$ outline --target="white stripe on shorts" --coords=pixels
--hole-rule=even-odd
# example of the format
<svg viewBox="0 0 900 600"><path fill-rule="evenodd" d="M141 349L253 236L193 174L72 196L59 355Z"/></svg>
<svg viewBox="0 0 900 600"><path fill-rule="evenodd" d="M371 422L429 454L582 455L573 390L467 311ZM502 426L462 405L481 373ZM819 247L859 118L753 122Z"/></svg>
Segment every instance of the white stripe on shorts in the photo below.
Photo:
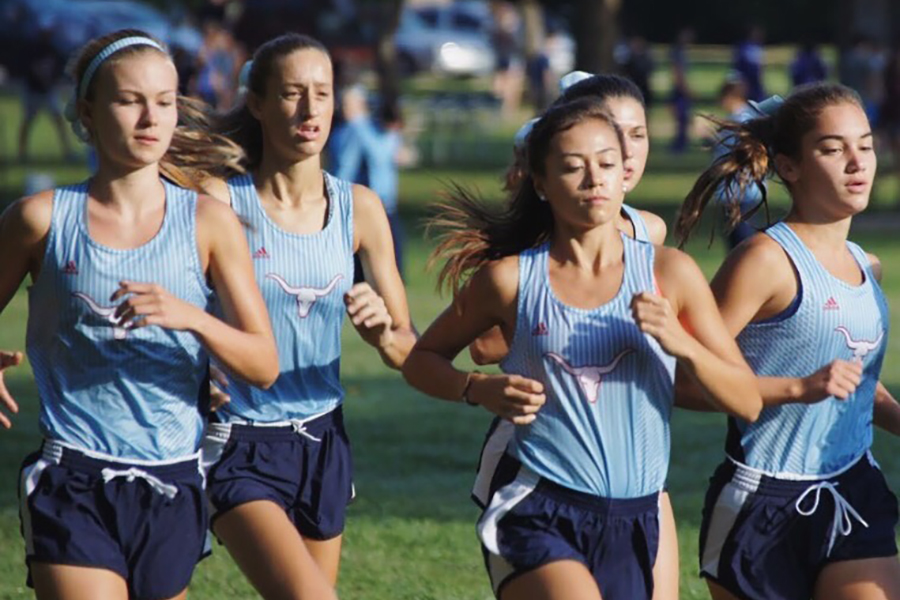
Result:
<svg viewBox="0 0 900 600"><path fill-rule="evenodd" d="M490 487L499 462L506 450L515 432L515 425L509 421L502 419L486 441L480 458L479 467L473 487L472 494L482 507L486 507L490 500Z"/></svg>
<svg viewBox="0 0 900 600"><path fill-rule="evenodd" d="M33 534L31 524L31 519L28 501L30 497L35 490L42 474L45 469L53 464L58 464L58 461L55 462L42 457L22 471L20 486L21 491L20 504L20 513L26 546L26 556L34 554Z"/></svg>
<svg viewBox="0 0 900 600"><path fill-rule="evenodd" d="M476 525L477 534L484 547L492 554L500 555L498 535L498 522L519 503L527 497L536 487L540 479L538 475L522 466L513 482L499 489L493 494L490 504L484 512Z"/></svg>

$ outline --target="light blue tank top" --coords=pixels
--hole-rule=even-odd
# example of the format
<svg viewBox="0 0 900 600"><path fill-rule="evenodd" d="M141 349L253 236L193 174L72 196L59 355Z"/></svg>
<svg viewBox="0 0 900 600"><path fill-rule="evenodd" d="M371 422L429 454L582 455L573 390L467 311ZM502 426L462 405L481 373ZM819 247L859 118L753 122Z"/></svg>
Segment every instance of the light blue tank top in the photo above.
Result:
<svg viewBox="0 0 900 600"><path fill-rule="evenodd" d="M764 409L758 421L752 424L730 418L726 449L730 457L749 466L766 472L818 476L837 472L859 459L871 446L874 392L879 377L887 341L889 314L884 296L863 250L851 242L846 242L866 279L860 286L853 286L831 275L820 263L788 225L779 222L765 232L780 244L793 263L799 278L798 300L787 313L765 322L751 323L739 334L737 341L751 368L761 376L805 377L836 359L862 359L864 366L862 382L847 400L838 400L832 397L813 404L788 404Z"/></svg>
<svg viewBox="0 0 900 600"><path fill-rule="evenodd" d="M253 259L256 279L268 309L279 354L280 374L274 385L264 390L232 377L228 391L232 401L217 411L218 418L224 422L243 421L268 423L293 419L304 419L335 409L343 400L343 391L340 380L341 330L345 307L342 295L352 287L354 275L353 252L353 201L351 184L323 172L329 201L327 220L322 230L311 234L297 234L284 231L269 218L262 206L251 175L232 178L228 183L233 208L245 224L245 231Z"/></svg>
<svg viewBox="0 0 900 600"><path fill-rule="evenodd" d="M87 182L54 190L52 218L41 274L29 291L29 314L26 345L40 396L40 426L44 436L88 450L126 459L166 460L196 453L204 426L198 407L198 396L206 380L208 356L195 334L153 326L126 330L110 322L115 305L110 299L122 280L158 284L177 297L206 310L210 293L203 276L196 240L197 194L164 181L166 196L165 215L159 232L149 241L136 249L113 249L97 243L89 236L87 222Z"/></svg>
<svg viewBox="0 0 900 600"><path fill-rule="evenodd" d="M645 221L638 210L631 207L623 203L621 210L624 212L634 227L634 239L643 242L651 242L648 229Z"/></svg>
<svg viewBox="0 0 900 600"><path fill-rule="evenodd" d="M655 340L641 332L633 319L630 304L635 293L655 290L653 245L635 241L623 234L625 273L618 294L607 303L590 311L569 306L557 298L549 285L548 243L520 254L517 323L510 351L500 366L505 372L519 374L543 382L548 400L532 424L516 428L509 452L540 476L571 489L603 497L620 499L640 497L660 491L666 478L670 448L669 419L672 405L675 359L663 351Z"/></svg>

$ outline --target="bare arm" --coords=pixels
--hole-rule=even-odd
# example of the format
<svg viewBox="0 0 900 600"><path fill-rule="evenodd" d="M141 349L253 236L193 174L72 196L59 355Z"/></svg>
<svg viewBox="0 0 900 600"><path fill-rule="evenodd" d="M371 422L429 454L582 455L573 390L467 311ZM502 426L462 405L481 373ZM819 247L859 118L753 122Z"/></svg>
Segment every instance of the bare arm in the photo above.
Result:
<svg viewBox="0 0 900 600"><path fill-rule="evenodd" d="M696 383L704 398L718 409L751 422L758 417L762 404L755 377L721 319L713 296L702 273L692 259L678 250L660 247L657 251L655 271L664 297L643 293L636 296L633 304L635 317L642 330L656 337L664 349L677 358L679 368Z"/></svg>
<svg viewBox="0 0 900 600"><path fill-rule="evenodd" d="M648 211L640 210L639 212L645 222L651 243L658 246L664 245L667 234L667 227L665 221L657 215Z"/></svg>
<svg viewBox="0 0 900 600"><path fill-rule="evenodd" d="M786 311L798 293L796 277L793 266L781 247L767 236L756 236L730 254L711 283L722 316L730 332L735 336L752 321L772 318ZM798 402L816 402L831 396L846 398L854 391L861 378L861 370L858 364L836 359L810 375L799 377L759 377L759 386L766 406Z"/></svg>
<svg viewBox="0 0 900 600"><path fill-rule="evenodd" d="M507 330L515 327L516 300L518 277L518 257L507 257L484 267L477 272L450 305L432 324L419 340L403 367L403 375L411 385L423 392L441 399L460 402L466 399L469 403L482 405L491 412L519 424L531 422L545 400L542 383L516 375L486 375L459 371L453 365L453 359L478 336L495 325Z"/></svg>
<svg viewBox="0 0 900 600"><path fill-rule="evenodd" d="M32 281L36 280L41 268L41 263L51 222L52 208L52 192L43 192L34 196L22 199L10 206L0 217L0 263L0 313L4 310L27 275L31 273ZM22 352L0 351L0 407L13 414L18 413L18 406L4 383L4 370L21 364L23 357ZM0 426L10 428L12 424L7 415L0 411Z"/></svg>
<svg viewBox="0 0 900 600"><path fill-rule="evenodd" d="M397 269L392 238L389 223L381 201L374 192L363 186L353 185L354 209L354 240L368 283L357 284L346 294L347 310L352 322L364 340L375 347L386 364L395 369L401 368L416 341L416 335L411 322L404 285Z"/></svg>

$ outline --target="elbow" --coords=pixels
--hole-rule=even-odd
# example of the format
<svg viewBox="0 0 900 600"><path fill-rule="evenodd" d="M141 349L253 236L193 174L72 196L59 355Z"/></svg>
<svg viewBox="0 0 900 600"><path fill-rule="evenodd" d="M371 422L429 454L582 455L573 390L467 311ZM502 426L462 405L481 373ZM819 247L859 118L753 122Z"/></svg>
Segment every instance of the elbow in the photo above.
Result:
<svg viewBox="0 0 900 600"><path fill-rule="evenodd" d="M742 405L742 409L739 414L736 415L748 423L753 423L758 420L762 412L764 406L762 398L756 386L754 384L752 397L747 399Z"/></svg>
<svg viewBox="0 0 900 600"><path fill-rule="evenodd" d="M258 361L251 380L248 375L248 381L255 386L264 389L270 388L278 378L280 374L280 368L278 355L273 343L269 352L261 353L262 355Z"/></svg>

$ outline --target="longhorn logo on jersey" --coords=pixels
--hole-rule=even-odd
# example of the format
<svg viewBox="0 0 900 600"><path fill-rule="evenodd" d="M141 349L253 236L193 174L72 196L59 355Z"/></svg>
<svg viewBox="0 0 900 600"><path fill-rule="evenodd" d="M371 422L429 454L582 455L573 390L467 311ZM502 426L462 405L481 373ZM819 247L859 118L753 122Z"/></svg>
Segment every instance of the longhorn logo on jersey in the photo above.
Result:
<svg viewBox="0 0 900 600"><path fill-rule="evenodd" d="M846 341L847 346L853 353L853 358L861 360L867 356L872 351L877 349L880 345L884 335L883 329L874 341L864 340L854 340L848 330L843 326L838 326L835 330L843 335Z"/></svg>
<svg viewBox="0 0 900 600"><path fill-rule="evenodd" d="M545 353L545 357L549 358L560 365L564 371L575 377L579 384L589 403L594 404L598 401L600 386L604 377L613 371L624 356L634 351L630 348L627 348L618 354L608 365L598 366L589 366L573 367L561 356L552 352Z"/></svg>
<svg viewBox="0 0 900 600"><path fill-rule="evenodd" d="M71 295L83 301L91 312L110 323L113 327L114 340L124 340L127 336L127 328L120 325L118 320L114 314L117 306L104 307L99 304L90 296L84 293L74 291Z"/></svg>
<svg viewBox="0 0 900 600"><path fill-rule="evenodd" d="M299 318L306 318L317 300L329 294L343 277L341 274L337 274L326 287L320 289L311 287L298 287L292 286L288 283L280 276L274 273L268 273L265 277L275 281L288 294L294 296L297 304Z"/></svg>

